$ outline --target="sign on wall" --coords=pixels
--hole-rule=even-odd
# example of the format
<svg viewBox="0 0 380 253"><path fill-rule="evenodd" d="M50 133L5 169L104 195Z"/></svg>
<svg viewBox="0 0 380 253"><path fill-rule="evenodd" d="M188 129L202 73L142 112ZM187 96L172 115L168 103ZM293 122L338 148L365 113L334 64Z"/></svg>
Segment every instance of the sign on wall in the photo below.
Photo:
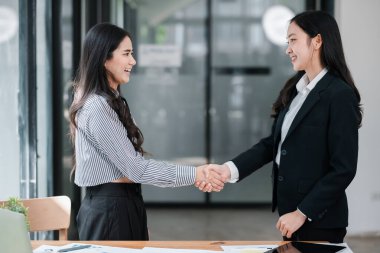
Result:
<svg viewBox="0 0 380 253"><path fill-rule="evenodd" d="M141 44L138 51L139 55L139 61L138 63L139 67L180 67L182 62L182 51L180 47L175 45L165 45L145 44Z"/></svg>

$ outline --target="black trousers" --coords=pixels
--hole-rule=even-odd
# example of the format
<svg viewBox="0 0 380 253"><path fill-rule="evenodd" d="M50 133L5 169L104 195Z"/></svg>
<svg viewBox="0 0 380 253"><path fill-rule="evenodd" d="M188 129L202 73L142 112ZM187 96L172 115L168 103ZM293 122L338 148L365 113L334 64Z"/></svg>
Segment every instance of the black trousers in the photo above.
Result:
<svg viewBox="0 0 380 253"><path fill-rule="evenodd" d="M284 242L285 241L327 241L331 243L343 243L344 238L346 234L346 228L338 228L326 229L316 228L312 227L310 223L306 222L299 230L294 233L293 232L292 238L289 238L283 237Z"/></svg>
<svg viewBox="0 0 380 253"><path fill-rule="evenodd" d="M147 225L147 218L143 200L141 193L141 184L113 183L108 183L102 185L86 188L86 195L82 203L77 216L78 231L80 240L149 240Z"/></svg>

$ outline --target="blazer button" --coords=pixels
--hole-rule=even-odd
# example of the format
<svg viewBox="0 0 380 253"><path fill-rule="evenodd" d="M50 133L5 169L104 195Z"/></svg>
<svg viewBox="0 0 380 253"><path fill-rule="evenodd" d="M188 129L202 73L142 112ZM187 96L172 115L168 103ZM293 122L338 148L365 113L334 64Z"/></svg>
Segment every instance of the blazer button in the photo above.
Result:
<svg viewBox="0 0 380 253"><path fill-rule="evenodd" d="M287 152L284 148L281 152L281 155L285 156L287 153Z"/></svg>
<svg viewBox="0 0 380 253"><path fill-rule="evenodd" d="M284 180L283 176L278 176L278 181L283 181Z"/></svg>

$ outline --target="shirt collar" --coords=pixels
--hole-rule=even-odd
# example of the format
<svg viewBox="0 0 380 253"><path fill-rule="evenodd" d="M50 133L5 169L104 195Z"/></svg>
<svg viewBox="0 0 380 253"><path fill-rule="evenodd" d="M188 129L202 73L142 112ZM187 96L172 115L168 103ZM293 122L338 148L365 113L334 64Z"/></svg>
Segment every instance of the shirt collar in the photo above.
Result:
<svg viewBox="0 0 380 253"><path fill-rule="evenodd" d="M310 92L323 77L327 72L327 68L323 68L319 74L312 80L309 83L309 80L306 74L304 74L300 80L298 82L296 86L298 92L300 92L303 94L307 93L305 92Z"/></svg>

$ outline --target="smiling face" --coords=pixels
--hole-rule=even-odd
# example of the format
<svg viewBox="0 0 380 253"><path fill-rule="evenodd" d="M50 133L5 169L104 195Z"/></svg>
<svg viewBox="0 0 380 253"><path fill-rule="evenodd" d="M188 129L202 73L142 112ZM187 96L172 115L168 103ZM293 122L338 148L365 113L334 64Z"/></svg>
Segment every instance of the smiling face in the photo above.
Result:
<svg viewBox="0 0 380 253"><path fill-rule="evenodd" d="M289 24L287 36L288 46L286 52L289 56L293 65L293 69L296 71L305 71L308 75L310 81L314 75L319 73L323 68L320 57L321 51L322 40L319 34L312 38L306 33L294 22Z"/></svg>
<svg viewBox="0 0 380 253"><path fill-rule="evenodd" d="M133 56L133 52L132 43L129 37L127 35L121 42L118 47L112 53L112 57L106 61L104 65L106 69L108 81L110 86L115 90L117 89L118 85L129 82L130 76L131 71L136 62Z"/></svg>

